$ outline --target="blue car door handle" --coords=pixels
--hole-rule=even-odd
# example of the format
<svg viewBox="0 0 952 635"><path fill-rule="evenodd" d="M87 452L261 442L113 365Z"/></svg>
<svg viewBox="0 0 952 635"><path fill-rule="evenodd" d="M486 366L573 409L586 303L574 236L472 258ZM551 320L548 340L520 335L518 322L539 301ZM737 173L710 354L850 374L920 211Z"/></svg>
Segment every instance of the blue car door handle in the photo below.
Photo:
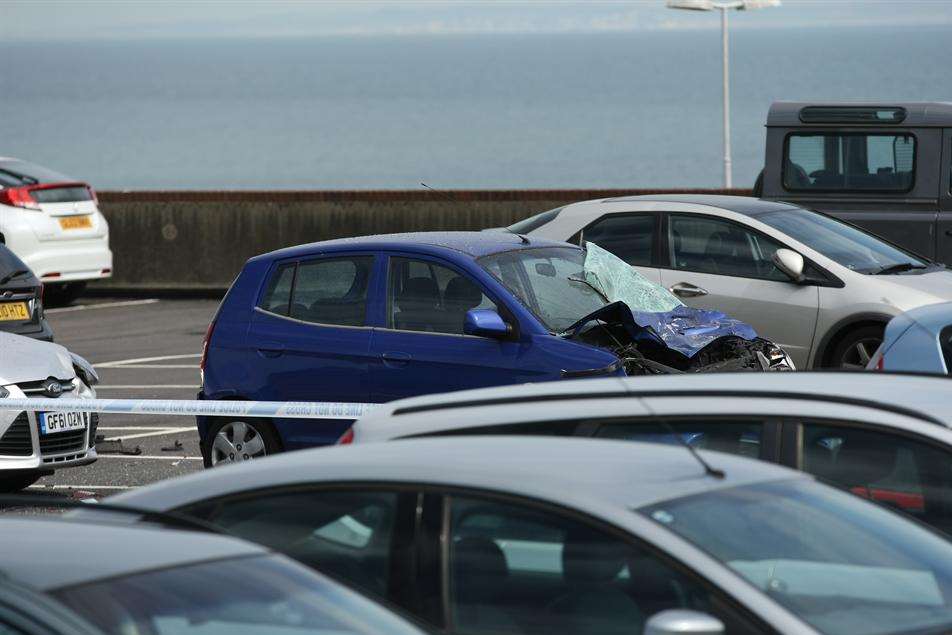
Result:
<svg viewBox="0 0 952 635"><path fill-rule="evenodd" d="M407 365L412 358L409 354L401 352L386 352L380 355L385 365L391 367L402 367Z"/></svg>
<svg viewBox="0 0 952 635"><path fill-rule="evenodd" d="M281 356L285 349L284 345L278 342L273 342L267 341L262 343L256 348L260 356L272 358Z"/></svg>

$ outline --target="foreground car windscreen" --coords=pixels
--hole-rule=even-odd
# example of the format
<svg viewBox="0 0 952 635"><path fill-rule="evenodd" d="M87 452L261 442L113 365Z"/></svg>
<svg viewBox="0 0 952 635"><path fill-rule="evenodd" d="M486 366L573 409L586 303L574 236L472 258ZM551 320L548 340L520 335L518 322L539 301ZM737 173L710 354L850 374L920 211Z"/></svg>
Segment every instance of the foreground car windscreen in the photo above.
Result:
<svg viewBox="0 0 952 635"><path fill-rule="evenodd" d="M53 593L59 600L110 635L301 635L305 634L422 635L420 631L372 602L280 556L254 557L210 562L150 572L61 589Z"/></svg>
<svg viewBox="0 0 952 635"><path fill-rule="evenodd" d="M803 478L728 489L674 500L639 510L644 514L719 559L779 603L823 633L861 635L948 632L952 627L952 543L911 521L852 495Z"/></svg>
<svg viewBox="0 0 952 635"><path fill-rule="evenodd" d="M841 265L857 272L873 274L889 271L898 266L901 270L927 268L930 263L836 219L799 208L792 208L767 212L756 215L756 219L788 235Z"/></svg>
<svg viewBox="0 0 952 635"><path fill-rule="evenodd" d="M557 333L564 331L585 316L614 301L622 301L635 311L664 312L681 305L680 301L660 286L647 280L626 263L609 252L591 243L586 243L586 250L567 247L533 248L505 252L484 257L477 262L499 280L541 320L549 330Z"/></svg>

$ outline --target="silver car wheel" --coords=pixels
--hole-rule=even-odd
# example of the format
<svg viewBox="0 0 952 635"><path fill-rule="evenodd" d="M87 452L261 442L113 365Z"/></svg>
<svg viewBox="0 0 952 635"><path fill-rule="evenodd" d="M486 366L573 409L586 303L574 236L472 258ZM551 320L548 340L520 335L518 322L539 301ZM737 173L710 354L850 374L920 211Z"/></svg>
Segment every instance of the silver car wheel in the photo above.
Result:
<svg viewBox="0 0 952 635"><path fill-rule="evenodd" d="M254 426L241 421L233 421L225 424L218 432L214 438L210 454L211 462L213 466L223 463L239 462L267 456L267 450L263 438Z"/></svg>
<svg viewBox="0 0 952 635"><path fill-rule="evenodd" d="M872 356L882 342L879 338L865 338L856 341L844 352L840 361L840 367L846 369L865 369Z"/></svg>

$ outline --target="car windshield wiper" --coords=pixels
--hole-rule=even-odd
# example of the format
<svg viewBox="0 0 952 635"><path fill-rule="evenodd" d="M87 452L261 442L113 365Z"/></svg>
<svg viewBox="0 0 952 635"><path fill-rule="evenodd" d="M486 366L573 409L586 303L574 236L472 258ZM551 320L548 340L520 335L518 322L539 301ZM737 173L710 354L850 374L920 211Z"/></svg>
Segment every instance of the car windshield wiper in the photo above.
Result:
<svg viewBox="0 0 952 635"><path fill-rule="evenodd" d="M15 278L28 274L31 271L27 270L17 270L0 279L0 285L4 285Z"/></svg>
<svg viewBox="0 0 952 635"><path fill-rule="evenodd" d="M920 265L909 262L903 262L886 266L873 272L873 275L885 275L919 269L924 269L928 267L925 265Z"/></svg>
<svg viewBox="0 0 952 635"><path fill-rule="evenodd" d="M572 277L567 277L568 281L581 283L589 287L599 295L606 303L610 302L608 298L603 291L599 289L592 284L588 281L584 279Z"/></svg>

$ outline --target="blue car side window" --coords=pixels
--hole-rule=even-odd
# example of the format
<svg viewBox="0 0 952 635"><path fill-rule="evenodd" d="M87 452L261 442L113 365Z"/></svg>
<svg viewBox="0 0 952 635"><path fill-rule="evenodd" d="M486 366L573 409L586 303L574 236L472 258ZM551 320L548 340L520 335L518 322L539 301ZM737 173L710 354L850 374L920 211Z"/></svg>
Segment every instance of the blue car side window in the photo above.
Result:
<svg viewBox="0 0 952 635"><path fill-rule="evenodd" d="M453 334L463 334L463 324L466 313L471 309L482 308L496 308L495 304L485 295L477 284L465 275L461 275L449 268L427 261L398 257L390 259L390 269L388 285L388 326L393 329Z"/></svg>
<svg viewBox="0 0 952 635"><path fill-rule="evenodd" d="M325 324L352 326L364 326L366 322L366 312L369 286L374 260L373 256L351 256L300 262L293 280L289 316L302 321Z"/></svg>
<svg viewBox="0 0 952 635"><path fill-rule="evenodd" d="M287 316L289 314L292 285L296 268L296 263L281 265L274 271L258 306L264 310L275 314Z"/></svg>

